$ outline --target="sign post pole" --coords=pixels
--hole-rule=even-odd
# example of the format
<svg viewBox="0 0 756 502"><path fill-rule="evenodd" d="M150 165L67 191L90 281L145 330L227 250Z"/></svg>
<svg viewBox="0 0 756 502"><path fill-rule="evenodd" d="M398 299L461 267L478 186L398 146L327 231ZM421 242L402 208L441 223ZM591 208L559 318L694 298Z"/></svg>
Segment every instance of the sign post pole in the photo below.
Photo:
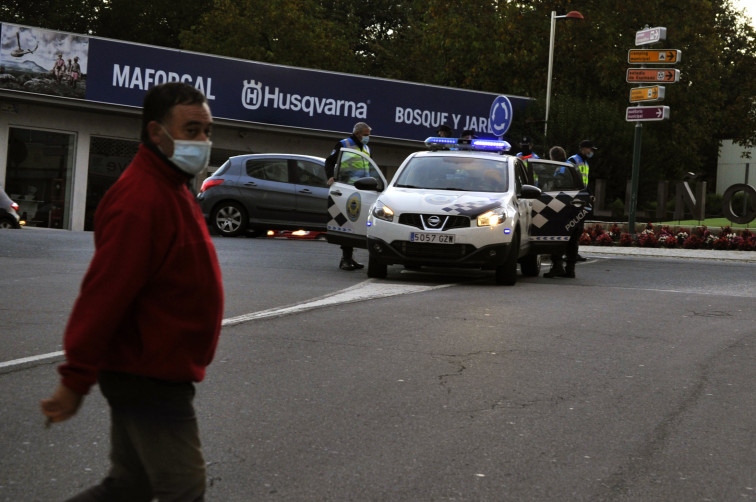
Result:
<svg viewBox="0 0 756 502"><path fill-rule="evenodd" d="M631 68L627 70L626 79L627 83L678 83L680 76L680 71L672 68L645 68L643 64L677 64L681 58L681 51L674 49L646 50L630 49L628 53L628 63L635 64L642 64L641 68ZM631 179L631 191L628 209L628 232L635 237L635 227L638 199L642 128L642 122L664 120L669 118L669 106L637 106L626 109L626 121L636 121L635 129ZM656 86L652 87L641 87L631 90L630 97L630 103L636 103L647 101L660 101L664 99L664 87ZM666 39L666 27L649 28L648 24L644 29L636 32L635 46L643 46L657 43Z"/></svg>
<svg viewBox="0 0 756 502"><path fill-rule="evenodd" d="M640 163L642 128L642 122L638 121L635 126L634 141L631 181L631 195L628 213L629 213L628 232L635 237L635 224L637 207Z"/></svg>

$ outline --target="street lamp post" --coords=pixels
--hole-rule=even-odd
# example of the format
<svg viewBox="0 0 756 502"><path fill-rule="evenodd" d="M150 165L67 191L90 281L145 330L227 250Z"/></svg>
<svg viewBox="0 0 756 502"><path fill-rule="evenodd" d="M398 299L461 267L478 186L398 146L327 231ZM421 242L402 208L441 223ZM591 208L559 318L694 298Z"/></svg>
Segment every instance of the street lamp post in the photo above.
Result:
<svg viewBox="0 0 756 502"><path fill-rule="evenodd" d="M571 11L564 15L556 16L556 11L552 11L551 15L550 36L547 83L547 89L545 105L544 134L544 142L546 143L550 105L553 63L553 57L555 41L555 35L556 19L573 19L580 20L584 19L583 15L577 11Z"/></svg>

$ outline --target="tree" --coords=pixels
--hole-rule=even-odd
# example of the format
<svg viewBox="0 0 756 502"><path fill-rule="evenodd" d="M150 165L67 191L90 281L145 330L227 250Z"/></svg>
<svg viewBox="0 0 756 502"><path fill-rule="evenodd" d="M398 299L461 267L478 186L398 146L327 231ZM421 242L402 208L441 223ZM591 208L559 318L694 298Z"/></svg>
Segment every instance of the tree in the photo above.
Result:
<svg viewBox="0 0 756 502"><path fill-rule="evenodd" d="M157 2L153 0L101 0L103 7L97 18L97 22L95 34L104 37L172 48L179 48L181 44L179 36L183 31L194 30L202 15L208 11L213 5L213 0L183 0L179 2Z"/></svg>
<svg viewBox="0 0 756 502"><path fill-rule="evenodd" d="M360 69L351 48L358 38L353 27L336 22L319 3L313 0L216 0L213 9L202 15L199 24L191 30L184 31L181 36L182 48L202 52L272 63L337 71L354 72Z"/></svg>
<svg viewBox="0 0 756 502"><path fill-rule="evenodd" d="M102 9L103 0L4 0L0 7L0 20L12 23L83 34L92 34Z"/></svg>

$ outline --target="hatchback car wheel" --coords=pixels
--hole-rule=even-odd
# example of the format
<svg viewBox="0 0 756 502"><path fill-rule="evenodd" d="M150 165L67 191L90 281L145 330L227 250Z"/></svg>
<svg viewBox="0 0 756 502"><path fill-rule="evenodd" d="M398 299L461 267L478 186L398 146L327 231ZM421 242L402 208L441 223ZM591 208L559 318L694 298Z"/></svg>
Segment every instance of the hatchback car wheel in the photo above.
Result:
<svg viewBox="0 0 756 502"><path fill-rule="evenodd" d="M211 221L214 228L220 235L230 237L240 235L245 231L247 224L247 219L244 208L239 204L234 202L227 202L219 205L213 210Z"/></svg>

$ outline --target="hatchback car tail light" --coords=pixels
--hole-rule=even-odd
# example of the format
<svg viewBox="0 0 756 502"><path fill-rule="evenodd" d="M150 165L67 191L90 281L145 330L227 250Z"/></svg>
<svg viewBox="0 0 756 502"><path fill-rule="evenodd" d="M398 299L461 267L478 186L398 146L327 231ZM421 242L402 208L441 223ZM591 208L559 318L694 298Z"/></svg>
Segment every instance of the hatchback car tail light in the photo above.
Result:
<svg viewBox="0 0 756 502"><path fill-rule="evenodd" d="M19 206L16 202L12 202L11 204L11 208L17 212L19 211Z"/></svg>
<svg viewBox="0 0 756 502"><path fill-rule="evenodd" d="M214 186L220 185L221 184L225 181L224 179L216 178L207 178L203 183L201 187L200 192L204 192L208 189Z"/></svg>

